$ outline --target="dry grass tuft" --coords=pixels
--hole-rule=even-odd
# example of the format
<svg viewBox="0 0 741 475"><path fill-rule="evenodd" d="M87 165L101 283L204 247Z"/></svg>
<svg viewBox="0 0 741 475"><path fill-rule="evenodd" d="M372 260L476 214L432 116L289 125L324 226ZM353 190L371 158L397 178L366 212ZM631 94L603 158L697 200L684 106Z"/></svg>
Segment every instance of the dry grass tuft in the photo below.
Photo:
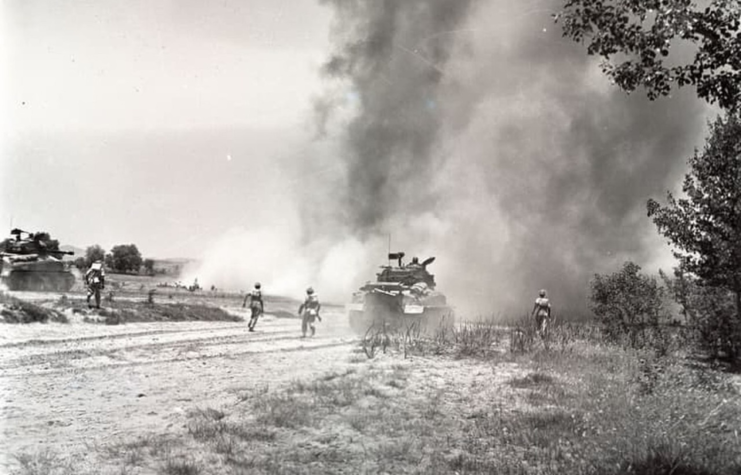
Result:
<svg viewBox="0 0 741 475"><path fill-rule="evenodd" d="M21 467L10 474L12 475L73 475L76 473L71 464L63 459L55 452L49 449L43 449L34 453L23 453L15 455L16 460Z"/></svg>
<svg viewBox="0 0 741 475"><path fill-rule="evenodd" d="M308 401L301 397L291 394L273 393L255 401L254 408L257 412L256 420L259 424L270 427L287 428L296 428L310 425L313 420L315 403Z"/></svg>
<svg viewBox="0 0 741 475"><path fill-rule="evenodd" d="M0 292L0 321L7 323L19 323L23 324L30 323L45 323L49 322L68 323L67 317L62 313L54 309L41 306L13 297L4 293Z"/></svg>
<svg viewBox="0 0 741 475"><path fill-rule="evenodd" d="M197 463L191 460L183 459L167 458L161 466L160 472L164 475L198 475L202 473L201 469Z"/></svg>
<svg viewBox="0 0 741 475"><path fill-rule="evenodd" d="M136 322L155 322L210 321L243 321L242 317L231 314L220 308L207 305L179 303L152 303L123 300L112 302L96 311L96 314L104 318L103 323L110 325L115 325ZM80 303L72 303L72 312L83 313L87 312L87 308Z"/></svg>
<svg viewBox="0 0 741 475"><path fill-rule="evenodd" d="M516 388L525 388L537 386L545 384L551 384L554 382L554 378L550 375L542 372L533 372L521 378L515 378L510 381L510 385Z"/></svg>

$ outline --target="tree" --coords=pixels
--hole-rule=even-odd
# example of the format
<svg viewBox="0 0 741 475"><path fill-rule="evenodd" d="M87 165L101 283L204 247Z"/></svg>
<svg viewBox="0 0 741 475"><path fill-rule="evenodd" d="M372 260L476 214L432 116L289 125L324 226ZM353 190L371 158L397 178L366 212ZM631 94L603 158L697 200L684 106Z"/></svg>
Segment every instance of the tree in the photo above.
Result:
<svg viewBox="0 0 741 475"><path fill-rule="evenodd" d="M647 201L648 216L652 217L660 233L665 236L676 249L673 254L680 260L680 269L698 277L701 285L721 288L734 293L736 320L741 323L741 140L741 111L736 110L717 118L710 126L710 133L702 153L696 152L689 162L689 170L683 182L683 188L686 198L675 199L671 193L667 193L667 205L663 206L654 200Z"/></svg>
<svg viewBox="0 0 741 475"><path fill-rule="evenodd" d="M735 317L735 310L734 299L731 292L722 288L705 285L696 277L685 273L682 267L674 268L674 278L670 277L662 272L661 275L668 290L679 305L688 325L695 330L692 334L698 347L709 352L716 358L726 357L730 360L735 359L741 352L741 326Z"/></svg>
<svg viewBox="0 0 741 475"><path fill-rule="evenodd" d="M561 23L563 35L579 43L589 42L587 53L603 57L602 69L619 87L630 93L642 85L651 100L669 94L673 86L681 87L691 85L696 86L699 97L726 110L734 109L741 98L741 0L711 0L706 8L700 8L689 0L566 0L564 7L554 18ZM681 54L670 56L672 48L682 48L687 44L692 46L694 57L691 62L682 61Z"/></svg>
<svg viewBox="0 0 741 475"><path fill-rule="evenodd" d="M107 253L104 258L104 266L110 269L114 269L114 262L113 257L111 253Z"/></svg>
<svg viewBox="0 0 741 475"><path fill-rule="evenodd" d="M143 261L144 269L145 267L145 272L149 275L154 275L154 260L149 258L148 258Z"/></svg>
<svg viewBox="0 0 741 475"><path fill-rule="evenodd" d="M79 257L74 260L74 266L81 271L85 271L89 266L86 259L87 258Z"/></svg>
<svg viewBox="0 0 741 475"><path fill-rule="evenodd" d="M640 273L641 268L633 262L625 262L621 271L608 275L595 275L591 283L590 307L600 322L603 332L607 338L613 341L619 341L623 336L627 336L633 347L642 346L647 343L646 332L658 332L661 318L663 314L663 300L664 292L655 279ZM656 343L662 340L651 339Z"/></svg>
<svg viewBox="0 0 741 475"><path fill-rule="evenodd" d="M94 262L98 260L104 260L105 256L105 251L101 246L97 245L92 245L94 246L89 246L86 250L85 264L88 268Z"/></svg>
<svg viewBox="0 0 741 475"><path fill-rule="evenodd" d="M112 268L117 271L122 272L138 272L142 264L142 258L140 252L134 244L130 244L128 245L118 245L113 247L111 251L112 259Z"/></svg>

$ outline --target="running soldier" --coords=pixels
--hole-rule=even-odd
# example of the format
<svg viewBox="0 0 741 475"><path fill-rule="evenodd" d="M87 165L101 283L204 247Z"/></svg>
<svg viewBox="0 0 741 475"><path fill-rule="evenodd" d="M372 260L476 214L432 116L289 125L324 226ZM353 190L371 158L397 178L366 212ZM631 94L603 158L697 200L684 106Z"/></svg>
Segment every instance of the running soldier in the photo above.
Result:
<svg viewBox="0 0 741 475"><path fill-rule="evenodd" d="M100 307L100 296L101 290L105 288L105 273L102 261L98 260L91 264L90 268L86 272L84 276L84 281L87 288L87 303L89 308L92 308L91 299L94 295L95 307L99 309Z"/></svg>
<svg viewBox="0 0 741 475"><path fill-rule="evenodd" d="M302 319L302 337L306 337L307 330L310 329L311 333L311 337L315 335L315 328L314 323L315 319L322 321L319 313L321 306L313 288L309 287L307 290L307 295L305 300L298 309L298 314Z"/></svg>
<svg viewBox="0 0 741 475"><path fill-rule="evenodd" d="M248 325L249 332L253 332L258 319L264 310L264 306L261 291L261 285L258 281L254 286L254 288L245 298L242 307L246 307L248 299L250 302L251 317Z"/></svg>
<svg viewBox="0 0 741 475"><path fill-rule="evenodd" d="M541 338L544 338L551 315L551 305L547 296L546 290L540 290L539 296L535 301L535 303L530 317L535 317L536 331Z"/></svg>

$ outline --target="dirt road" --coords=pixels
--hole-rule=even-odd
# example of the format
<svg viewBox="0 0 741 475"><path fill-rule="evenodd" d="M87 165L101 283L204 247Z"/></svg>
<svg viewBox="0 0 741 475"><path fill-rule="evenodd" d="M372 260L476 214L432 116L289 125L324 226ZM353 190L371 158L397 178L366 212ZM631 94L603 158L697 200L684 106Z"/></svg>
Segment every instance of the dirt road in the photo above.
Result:
<svg viewBox="0 0 741 475"><path fill-rule="evenodd" d="M136 323L114 326L76 322L64 324L3 325L0 339L0 473L6 473L17 464L14 455L25 452L37 452L48 447L70 459L87 451L90 447L115 438L124 438L150 432L165 432L171 428L185 425L187 411L197 408L229 406L238 403L241 394L268 386L274 388L298 378L340 369L347 365L355 338L350 332L343 313L337 309L325 313L315 338L301 338L300 320L264 315L253 334L247 331L246 323L222 322ZM242 308L229 308L229 312L240 313Z"/></svg>

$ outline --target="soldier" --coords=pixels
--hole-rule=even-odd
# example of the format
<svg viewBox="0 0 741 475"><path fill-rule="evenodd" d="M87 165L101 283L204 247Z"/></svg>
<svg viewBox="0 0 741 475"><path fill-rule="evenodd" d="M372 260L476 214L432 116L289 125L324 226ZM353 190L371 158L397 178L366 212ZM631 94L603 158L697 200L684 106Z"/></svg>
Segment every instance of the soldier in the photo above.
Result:
<svg viewBox="0 0 741 475"><path fill-rule="evenodd" d="M100 308L100 291L105 288L105 273L102 260L97 260L91 264L90 268L86 272L84 276L84 281L87 288L87 303L89 308L92 308L90 301L91 297L94 296L96 308Z"/></svg>
<svg viewBox="0 0 741 475"><path fill-rule="evenodd" d="M536 331L541 338L544 337L551 314L551 305L547 296L546 290L540 290L538 299L537 297L530 317L535 317L536 327Z"/></svg>
<svg viewBox="0 0 741 475"><path fill-rule="evenodd" d="M258 281L254 286L253 290L245 296L242 307L246 307L248 298L250 302L251 317L248 326L249 331L253 332L258 319L264 310L264 306L261 291L261 285Z"/></svg>
<svg viewBox="0 0 741 475"><path fill-rule="evenodd" d="M314 321L317 319L321 322L322 320L319 314L321 306L313 288L309 287L306 292L307 294L305 301L299 306L298 314L302 319L302 337L306 337L307 330L310 328L312 337L315 333Z"/></svg>

